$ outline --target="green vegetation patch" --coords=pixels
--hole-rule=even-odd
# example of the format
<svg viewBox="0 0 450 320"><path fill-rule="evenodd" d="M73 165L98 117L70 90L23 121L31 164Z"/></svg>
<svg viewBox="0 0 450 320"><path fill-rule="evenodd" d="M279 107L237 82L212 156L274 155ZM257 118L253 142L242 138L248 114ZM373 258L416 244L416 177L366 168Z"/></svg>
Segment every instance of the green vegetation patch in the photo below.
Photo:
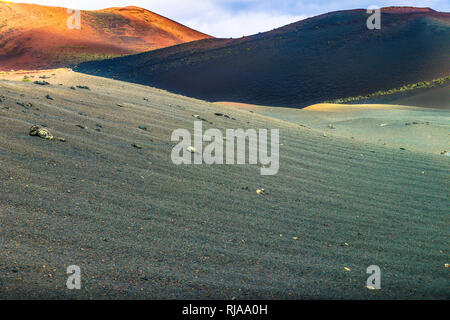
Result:
<svg viewBox="0 0 450 320"><path fill-rule="evenodd" d="M431 81L423 81L412 84L408 84L401 87L392 89L385 91L379 91L363 96L350 97L337 99L331 101L327 101L323 103L342 104L364 100L368 100L374 98L396 94L410 91L420 89L432 88L434 87L441 86L449 82L450 82L450 76L446 76L446 77L435 79Z"/></svg>

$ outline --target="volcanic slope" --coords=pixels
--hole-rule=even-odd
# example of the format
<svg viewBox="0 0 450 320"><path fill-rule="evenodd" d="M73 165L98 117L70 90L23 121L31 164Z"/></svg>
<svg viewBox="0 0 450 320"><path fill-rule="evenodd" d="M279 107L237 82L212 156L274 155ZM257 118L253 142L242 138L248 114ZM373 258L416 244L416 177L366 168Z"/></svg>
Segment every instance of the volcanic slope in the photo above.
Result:
<svg viewBox="0 0 450 320"><path fill-rule="evenodd" d="M177 93L210 101L227 101L276 106L301 107L335 99L368 94L381 90L387 90L407 84L439 78L450 74L450 61L447 56L450 51L450 14L439 12L426 8L382 8L382 30L369 30L366 25L368 15L365 10L356 10L333 12L308 19L268 32L238 39L208 39L127 57L83 64L78 67L77 71L158 87Z"/></svg>
<svg viewBox="0 0 450 320"><path fill-rule="evenodd" d="M65 70L27 74L32 80L46 75L48 86L22 81L23 74L0 76L0 120L0 232L2 249L0 253L0 298L93 299L334 299L448 299L450 292L448 287L449 189L449 156L410 149L402 150L388 141L384 144L334 136L333 131L316 130L261 114L263 110L252 110L212 104L139 85L75 73ZM264 128L280 130L280 170L276 176L261 176L259 165L174 165L170 155L177 142L170 140L174 130L184 128L192 133L196 114L203 119L203 129ZM67 266L79 265L82 272L82 290L66 290ZM368 290L366 270L371 265L378 265L382 273L382 290ZM52 142L28 135L31 125L46 126L56 137ZM431 125L411 126L408 130L430 130L440 123L426 115ZM418 112L413 115L416 121L424 121ZM256 194L259 188L265 188L265 194ZM338 122L335 130L346 124Z"/></svg>
<svg viewBox="0 0 450 320"><path fill-rule="evenodd" d="M67 22L72 14L67 12L66 8L43 6L31 4L19 4L8 2L0 2L0 70L41 69L73 65L81 62L138 53L210 37L147 10L137 7L113 8L95 11L81 11L80 29L69 29Z"/></svg>

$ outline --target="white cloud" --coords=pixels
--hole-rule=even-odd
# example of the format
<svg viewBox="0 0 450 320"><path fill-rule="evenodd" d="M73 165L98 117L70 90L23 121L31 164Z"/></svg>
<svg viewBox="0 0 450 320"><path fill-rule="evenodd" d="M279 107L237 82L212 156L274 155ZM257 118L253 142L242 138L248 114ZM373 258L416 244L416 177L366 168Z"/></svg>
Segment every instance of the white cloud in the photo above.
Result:
<svg viewBox="0 0 450 320"><path fill-rule="evenodd" d="M244 36L251 35L267 31L304 19L306 17L304 16L278 15L274 16L264 12L246 13L233 14L229 14L219 20L208 17L201 20L194 18L186 21L187 25L197 30L207 30L208 33L217 37L221 37L226 38L231 37L236 38Z"/></svg>

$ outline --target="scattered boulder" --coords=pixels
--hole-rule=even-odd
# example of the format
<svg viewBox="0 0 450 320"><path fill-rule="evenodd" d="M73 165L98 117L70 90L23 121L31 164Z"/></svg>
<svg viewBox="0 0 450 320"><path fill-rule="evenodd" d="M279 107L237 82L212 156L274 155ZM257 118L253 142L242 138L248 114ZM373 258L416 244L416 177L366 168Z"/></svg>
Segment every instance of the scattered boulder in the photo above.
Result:
<svg viewBox="0 0 450 320"><path fill-rule="evenodd" d="M87 86L84 86L78 85L77 88L86 90L90 90L91 89Z"/></svg>
<svg viewBox="0 0 450 320"><path fill-rule="evenodd" d="M17 105L24 107L24 108L29 110L30 109L34 106L32 105L34 104L30 103L16 102Z"/></svg>
<svg viewBox="0 0 450 320"><path fill-rule="evenodd" d="M142 149L142 146L138 144L134 143L132 146L137 149Z"/></svg>
<svg viewBox="0 0 450 320"><path fill-rule="evenodd" d="M228 119L231 119L231 117L225 114L221 113L215 113L213 114L219 117L224 117Z"/></svg>
<svg viewBox="0 0 450 320"><path fill-rule="evenodd" d="M144 131L147 131L148 130L146 126L139 126L138 128Z"/></svg>
<svg viewBox="0 0 450 320"><path fill-rule="evenodd" d="M33 125L30 129L29 135L32 136L37 136L43 139L49 140L53 140L54 138L52 134L48 129L42 128L36 125Z"/></svg>
<svg viewBox="0 0 450 320"><path fill-rule="evenodd" d="M204 118L200 117L202 116L197 115L193 115L191 116L199 120L209 123L209 124L213 124L213 123Z"/></svg>
<svg viewBox="0 0 450 320"><path fill-rule="evenodd" d="M263 188L256 190L256 193L259 195L264 195L265 193L265 189Z"/></svg>
<svg viewBox="0 0 450 320"><path fill-rule="evenodd" d="M50 85L50 83L44 80L45 81L35 81L34 84L45 86L46 85Z"/></svg>
<svg viewBox="0 0 450 320"><path fill-rule="evenodd" d="M50 100L55 100L48 94L47 93L46 98Z"/></svg>

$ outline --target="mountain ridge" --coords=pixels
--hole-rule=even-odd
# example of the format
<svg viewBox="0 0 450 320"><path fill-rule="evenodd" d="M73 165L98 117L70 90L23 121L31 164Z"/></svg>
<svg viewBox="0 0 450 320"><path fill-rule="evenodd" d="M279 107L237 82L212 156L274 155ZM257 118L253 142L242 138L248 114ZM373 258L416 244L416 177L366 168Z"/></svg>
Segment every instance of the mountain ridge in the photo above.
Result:
<svg viewBox="0 0 450 320"><path fill-rule="evenodd" d="M83 62L92 60L138 53L183 43L211 37L158 14L145 9L133 6L121 8L117 7L91 11L81 10L81 30L67 28L67 20L71 15L66 8L6 2L0 2L0 70L21 69L42 69L71 66Z"/></svg>
<svg viewBox="0 0 450 320"><path fill-rule="evenodd" d="M382 8L382 30L368 30L365 24L369 15L363 9L337 11L302 20L271 31L237 39L207 39L126 57L82 64L77 67L78 71L147 85L209 101L225 101L289 107L304 107L315 103L358 95L364 95L380 90L387 90L412 83L444 77L450 74L450 64L445 53L450 51L450 14L435 11L428 8Z"/></svg>

